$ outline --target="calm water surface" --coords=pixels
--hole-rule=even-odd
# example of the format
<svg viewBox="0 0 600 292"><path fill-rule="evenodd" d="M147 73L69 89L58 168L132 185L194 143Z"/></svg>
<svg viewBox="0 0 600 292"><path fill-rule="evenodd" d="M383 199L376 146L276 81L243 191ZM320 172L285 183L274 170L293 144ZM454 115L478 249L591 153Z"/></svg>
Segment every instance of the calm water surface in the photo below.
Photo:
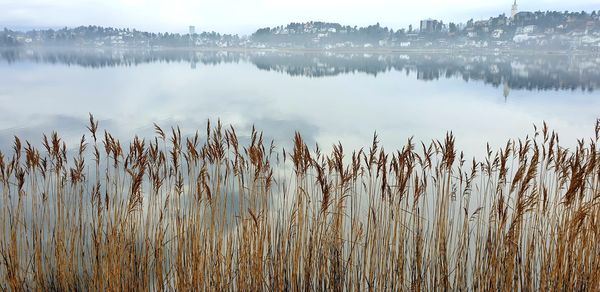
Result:
<svg viewBox="0 0 600 292"><path fill-rule="evenodd" d="M458 147L470 155L483 155L487 141L494 147L502 146L510 138L523 138L544 121L560 133L562 142L569 146L574 145L577 138L592 137L595 120L600 116L600 58L593 56L486 56L337 54L222 52L173 53L125 52L44 52L19 51L3 53L0 68L0 149L9 149L14 135L39 143L42 133L57 131L74 146L86 130L88 112L93 113L100 121L101 127L126 140L134 136L153 137L153 121L163 126L180 125L183 133L190 134L197 130L204 131L207 119L220 119L226 124L233 124L241 134L247 134L253 125L282 145L289 145L295 131L300 131L311 144L317 142L325 148L339 141L349 150L369 145L375 130L388 150L401 147L411 135L417 140L442 139L448 130L456 134Z"/></svg>

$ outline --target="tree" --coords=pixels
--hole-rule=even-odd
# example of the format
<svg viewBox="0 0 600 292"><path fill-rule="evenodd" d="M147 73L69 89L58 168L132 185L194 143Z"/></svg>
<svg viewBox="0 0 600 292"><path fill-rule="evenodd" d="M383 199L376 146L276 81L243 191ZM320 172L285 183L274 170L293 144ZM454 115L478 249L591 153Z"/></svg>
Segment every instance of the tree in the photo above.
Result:
<svg viewBox="0 0 600 292"><path fill-rule="evenodd" d="M451 22L449 25L449 32L451 33L455 33L459 30L458 29L455 23Z"/></svg>

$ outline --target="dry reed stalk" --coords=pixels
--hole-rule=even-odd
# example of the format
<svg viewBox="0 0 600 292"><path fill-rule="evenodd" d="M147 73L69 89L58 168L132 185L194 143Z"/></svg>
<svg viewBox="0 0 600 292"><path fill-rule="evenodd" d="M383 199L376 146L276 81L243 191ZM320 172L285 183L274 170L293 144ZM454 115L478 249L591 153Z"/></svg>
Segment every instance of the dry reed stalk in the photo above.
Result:
<svg viewBox="0 0 600 292"><path fill-rule="evenodd" d="M90 115L90 143L83 136L77 148L68 148L56 132L42 138L43 152L16 137L11 153L0 152L1 219L0 238L0 289L21 290L294 290L504 290L600 290L599 228L600 208L600 164L598 144L600 137L600 119L589 142L580 139L572 150L562 147L557 134L545 124L530 137L514 141L495 151L488 146L486 158L468 163L456 146L451 132L443 140L415 145L411 138L399 151L387 152L381 147L376 133L369 149L355 151L347 158L341 143L332 146L331 154L324 154L318 146L311 151L299 133L295 133L291 154L263 140L263 134L255 130L240 138L234 128L208 124L205 136L195 135L184 137L179 128L172 128L169 134L155 124L156 138L147 141L136 137L126 147L106 130L101 137L99 123Z"/></svg>

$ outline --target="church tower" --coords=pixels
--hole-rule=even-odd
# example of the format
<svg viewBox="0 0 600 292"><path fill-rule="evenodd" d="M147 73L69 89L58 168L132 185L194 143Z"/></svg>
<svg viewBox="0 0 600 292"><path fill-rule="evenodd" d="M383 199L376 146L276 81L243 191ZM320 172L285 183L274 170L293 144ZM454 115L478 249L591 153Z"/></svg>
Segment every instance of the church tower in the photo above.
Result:
<svg viewBox="0 0 600 292"><path fill-rule="evenodd" d="M512 6L511 13L511 17L513 20L518 12L518 6L516 0L515 0L513 5Z"/></svg>

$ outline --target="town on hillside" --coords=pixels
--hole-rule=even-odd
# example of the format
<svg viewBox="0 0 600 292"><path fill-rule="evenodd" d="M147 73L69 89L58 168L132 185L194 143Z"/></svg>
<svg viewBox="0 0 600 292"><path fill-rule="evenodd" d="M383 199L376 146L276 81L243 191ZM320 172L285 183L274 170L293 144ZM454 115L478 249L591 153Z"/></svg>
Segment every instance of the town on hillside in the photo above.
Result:
<svg viewBox="0 0 600 292"><path fill-rule="evenodd" d="M447 23L441 20L429 19L422 20L417 27L410 26L396 30L376 24L364 27L350 26L336 23L318 22L292 23L282 26L262 28L248 36L203 32L197 33L195 26L190 26L187 33L156 33L139 31L135 29L121 29L108 27L86 26L71 28L23 31L17 31L6 28L0 32L0 47L41 46L55 46L141 48L156 49L168 47L197 48L246 48L265 49L269 48L324 49L328 50L343 49L371 49L384 48L409 50L414 49L490 49L495 50L528 49L600 51L600 11L580 12L537 11L533 12L519 11L516 0L512 5L510 15L503 14L484 20L470 20L465 23Z"/></svg>

